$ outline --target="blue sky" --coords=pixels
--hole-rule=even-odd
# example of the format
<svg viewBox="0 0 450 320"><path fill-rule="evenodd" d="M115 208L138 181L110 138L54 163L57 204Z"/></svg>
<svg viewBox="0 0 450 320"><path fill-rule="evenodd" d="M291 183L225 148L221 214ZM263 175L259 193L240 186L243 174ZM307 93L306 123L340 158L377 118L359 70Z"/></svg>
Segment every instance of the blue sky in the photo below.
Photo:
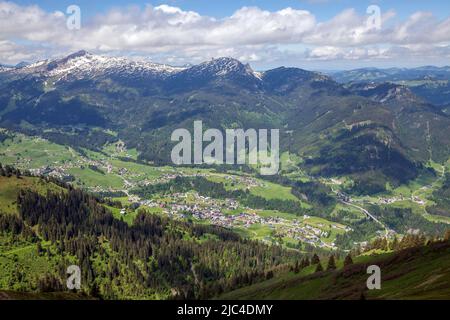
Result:
<svg viewBox="0 0 450 320"><path fill-rule="evenodd" d="M357 1L353 0L206 0L126 1L122 0L106 1L80 0L43 1L13 0L8 2L0 0L0 62L6 63L60 56L76 50L86 49L95 53L110 55L127 55L134 58L143 58L159 62L174 64L195 63L218 56L232 56L250 64L257 69L265 69L282 65L298 66L313 69L349 69L367 66L386 67L400 66L409 67L427 64L442 65L450 64L450 1L386 0ZM81 30L69 31L66 27L66 8L73 3L81 8ZM365 26L369 16L366 11L369 5L376 5L380 10L380 27L375 29Z"/></svg>
<svg viewBox="0 0 450 320"><path fill-rule="evenodd" d="M143 6L149 3L156 6L162 4L167 4L179 7L185 10L193 10L203 15L207 15L217 17L223 17L231 14L238 9L245 6L256 6L266 10L274 11L289 7L311 11L320 19L328 19L332 17L337 13L348 8L354 8L361 13L365 13L367 6L371 4L376 4L385 9L395 9L398 13L400 18L404 18L417 11L430 11L440 18L444 18L450 14L450 1L446 0L383 0L364 1L358 0L278 0L276 1L268 0L177 0L157 1L127 0L100 1L86 0L39 0L41 1L20 0L16 1L16 3L24 5L30 5L37 4L47 10L62 10L72 4L76 4L82 7L86 8L87 14L94 14L103 12L113 7L125 7L133 4Z"/></svg>

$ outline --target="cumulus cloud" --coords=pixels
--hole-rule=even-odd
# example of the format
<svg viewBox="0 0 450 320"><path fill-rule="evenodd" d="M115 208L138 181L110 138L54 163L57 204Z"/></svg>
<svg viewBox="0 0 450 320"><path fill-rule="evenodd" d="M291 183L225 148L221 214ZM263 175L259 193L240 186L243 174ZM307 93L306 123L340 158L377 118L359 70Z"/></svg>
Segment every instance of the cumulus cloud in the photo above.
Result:
<svg viewBox="0 0 450 320"><path fill-rule="evenodd" d="M393 11L383 12L380 17L381 28L377 29L367 23L368 16L359 14L353 9L344 10L327 21L318 21L310 11L287 8L273 12L254 7L243 7L229 16L219 19L167 5L141 7L137 6L111 10L82 22L81 30L69 30L66 26L67 16L62 12L46 12L37 5L23 6L10 2L0 2L0 61L22 60L57 52L64 53L81 49L114 54L123 53L152 56L163 62L182 63L193 63L219 56L232 56L245 61L261 63L295 57L306 60L334 60L389 59L401 52L416 57L424 52L447 57L450 40L450 18L440 21L429 12L416 12L404 21L397 21ZM287 45L298 49L284 50Z"/></svg>
<svg viewBox="0 0 450 320"><path fill-rule="evenodd" d="M45 50L42 48L34 46L30 46L20 45L8 40L0 40L0 63L7 65L13 65L19 62L26 61L35 61L39 59L48 53L48 50Z"/></svg>
<svg viewBox="0 0 450 320"><path fill-rule="evenodd" d="M0 2L0 39L11 38L19 38L34 41L47 41L52 39L53 37L60 36L60 33L57 27L65 24L66 19L63 13L59 11L51 13L45 12L36 5L30 6L20 6L10 2Z"/></svg>
<svg viewBox="0 0 450 320"><path fill-rule="evenodd" d="M317 47L307 52L306 57L307 59L320 60L354 60L371 59L375 58L378 59L385 58L383 59L389 58L388 49L373 47L364 47L362 48L358 47L346 48L330 46L324 46L320 47Z"/></svg>
<svg viewBox="0 0 450 320"><path fill-rule="evenodd" d="M347 9L337 15L328 21L324 22L318 23L313 31L304 38L305 43L319 45L349 46L362 45L385 42L386 38L386 29L377 29L370 23L368 16L364 16L358 15L354 9ZM382 26L387 24L389 20L395 16L394 11L389 11L384 14L380 15L380 25Z"/></svg>
<svg viewBox="0 0 450 320"><path fill-rule="evenodd" d="M429 12L417 12L410 16L408 20L396 27L390 35L390 39L392 43L401 44L412 44L435 43L450 42L450 16L443 21L439 21Z"/></svg>

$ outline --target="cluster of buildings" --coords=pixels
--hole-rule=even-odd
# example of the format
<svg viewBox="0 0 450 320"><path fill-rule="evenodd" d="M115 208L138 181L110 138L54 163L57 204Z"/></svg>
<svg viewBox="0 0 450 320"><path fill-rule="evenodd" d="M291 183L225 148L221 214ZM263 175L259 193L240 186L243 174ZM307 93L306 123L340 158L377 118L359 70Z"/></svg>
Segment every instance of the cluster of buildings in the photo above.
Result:
<svg viewBox="0 0 450 320"><path fill-rule="evenodd" d="M163 208L163 212L175 218L183 219L189 217L199 220L206 220L211 224L229 228L248 228L256 224L270 228L279 236L286 237L319 247L336 248L334 243L325 243L322 239L330 236L330 231L324 231L328 228L341 229L347 232L349 228L334 224L327 226L320 224L316 226L306 223L310 217L305 215L300 219L289 220L274 216L264 217L259 215L248 208L240 207L239 203L233 199L226 199L222 200L209 198L193 192L188 194L182 193L175 193L170 196L171 201L160 202L153 200L144 200L140 201L141 205L149 207L159 207ZM243 211L236 213L231 213L230 211L240 209Z"/></svg>
<svg viewBox="0 0 450 320"><path fill-rule="evenodd" d="M248 189L255 187L265 186L264 185L264 183L250 176L243 176L229 175L224 176L225 180L230 181L234 183L239 183L243 185Z"/></svg>
<svg viewBox="0 0 450 320"><path fill-rule="evenodd" d="M36 169L31 169L29 170L32 175L37 176L48 176L59 179L60 180L65 182L69 182L74 180L74 177L66 172L66 170L62 167L55 167L46 166Z"/></svg>
<svg viewBox="0 0 450 320"><path fill-rule="evenodd" d="M188 217L200 220L206 220L211 224L229 228L249 228L254 225L264 226L272 230L274 235L289 238L320 247L334 247L334 243L328 244L324 243L322 239L330 236L330 231L326 231L330 226L321 225L315 226L307 223L308 215L298 219L290 220L274 216L262 216L255 210L241 206L238 201L231 199L215 199L200 195L196 192L182 193L174 193L169 196L159 199L141 199L134 195L129 194L128 190L134 187L151 184L158 184L168 182L179 177L208 177L208 173L195 173L179 171L167 171L158 178L154 179L142 179L137 182L131 182L127 179L138 174L124 168L117 168L118 175L122 177L124 181L123 187L129 201L134 205L152 208L159 207L165 214L182 219ZM113 165L105 159L93 160L82 156L71 161L30 170L33 175L48 175L66 181L72 181L74 177L67 173L70 169L94 166L108 174L113 173ZM220 175L220 179L224 179L227 184L236 184L247 189L264 186L264 182L250 176L226 175ZM100 186L91 188L91 191L97 192L110 191ZM124 152L125 146L119 142L116 146L117 152ZM127 209L121 209L120 214L125 215ZM331 224L331 228L340 228L342 227ZM345 198L344 193L339 196Z"/></svg>

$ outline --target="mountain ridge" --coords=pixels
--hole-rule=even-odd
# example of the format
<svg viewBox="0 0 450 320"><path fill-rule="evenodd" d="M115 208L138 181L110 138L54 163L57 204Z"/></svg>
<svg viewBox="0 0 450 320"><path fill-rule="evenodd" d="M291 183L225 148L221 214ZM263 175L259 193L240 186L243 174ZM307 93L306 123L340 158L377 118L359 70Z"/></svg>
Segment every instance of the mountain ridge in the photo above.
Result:
<svg viewBox="0 0 450 320"><path fill-rule="evenodd" d="M141 160L163 163L170 163L171 132L180 127L191 128L194 120L202 120L205 126L224 130L231 127L250 128L282 128L280 138L281 148L302 156L311 174L325 175L359 175L373 172L397 184L415 177L421 165L431 159L438 161L447 160L450 154L450 117L438 109L426 104L407 88L396 84L381 84L368 91L356 85L342 85L328 75L296 68L282 67L259 73L253 71L250 66L232 58L218 58L185 68L176 68L153 64L132 62L124 58L105 58L81 51L61 59L39 62L11 71L0 73L0 125L9 129L26 131L36 135L43 134L59 141L72 141L74 127L86 127L84 135L100 135L94 127L114 130L127 145L139 151ZM100 141L111 139L106 134Z"/></svg>

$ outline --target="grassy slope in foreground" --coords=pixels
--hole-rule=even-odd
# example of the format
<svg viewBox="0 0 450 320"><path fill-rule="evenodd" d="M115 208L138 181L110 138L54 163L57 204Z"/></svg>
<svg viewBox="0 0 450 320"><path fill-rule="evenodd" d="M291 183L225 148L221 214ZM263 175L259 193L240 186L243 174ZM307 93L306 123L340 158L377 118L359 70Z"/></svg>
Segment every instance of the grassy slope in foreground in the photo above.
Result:
<svg viewBox="0 0 450 320"><path fill-rule="evenodd" d="M11 177L9 178L0 176L0 212L2 213L13 214L17 213L17 208L16 203L17 197L21 189L26 189L34 191L44 195L46 194L48 190L53 191L62 191L63 189L55 184L50 182L45 181L38 177L19 177L21 178Z"/></svg>
<svg viewBox="0 0 450 320"><path fill-rule="evenodd" d="M450 241L445 243L435 243L426 247L408 249L394 254L372 257L362 263L356 263L346 268L333 272L326 272L304 276L301 273L297 275L292 273L281 275L269 280L233 291L220 297L222 299L287 299L292 300L303 299L307 300L324 299L361 299L362 295L366 299L450 299ZM365 285L369 276L366 272L367 266L374 264L381 267L381 290L368 290Z"/></svg>

